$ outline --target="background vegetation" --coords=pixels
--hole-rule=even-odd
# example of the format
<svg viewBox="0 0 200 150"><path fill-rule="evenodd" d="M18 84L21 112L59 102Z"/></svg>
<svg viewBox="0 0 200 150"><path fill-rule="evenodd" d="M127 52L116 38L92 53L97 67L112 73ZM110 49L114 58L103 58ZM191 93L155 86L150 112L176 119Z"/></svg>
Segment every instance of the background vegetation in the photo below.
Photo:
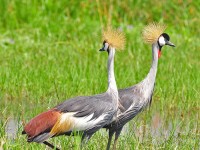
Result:
<svg viewBox="0 0 200 150"><path fill-rule="evenodd" d="M130 122L123 131L118 143L118 149L122 150L135 149L200 149L200 143L199 119L200 111L199 103L200 95L200 30L199 26L200 22L200 1L184 0L163 1L155 0L148 1L136 0L118 0L102 1L98 0L66 1L44 0L39 1L15 0L0 0L0 143L0 149L44 149L45 145L33 143L30 144L26 142L26 137L21 135L23 124L39 113L48 109L68 98L80 95L91 95L103 92L107 89L107 76L106 67L107 53L99 53L98 49L102 47L101 34L101 29L109 24L123 31L126 35L127 39L127 43L125 51L116 53L115 62L115 71L118 88L124 88L137 83L145 77L150 67L151 61L151 46L143 43L141 36L141 31L146 24L153 21L165 23L168 27L166 32L170 35L172 42L176 44L176 48L164 47L160 58L155 91L153 98L152 106L147 110L143 112ZM78 149L80 140L79 137L63 137L65 136L52 139L50 141L63 149ZM108 137L106 131L101 130L91 139L85 149L105 149Z"/></svg>

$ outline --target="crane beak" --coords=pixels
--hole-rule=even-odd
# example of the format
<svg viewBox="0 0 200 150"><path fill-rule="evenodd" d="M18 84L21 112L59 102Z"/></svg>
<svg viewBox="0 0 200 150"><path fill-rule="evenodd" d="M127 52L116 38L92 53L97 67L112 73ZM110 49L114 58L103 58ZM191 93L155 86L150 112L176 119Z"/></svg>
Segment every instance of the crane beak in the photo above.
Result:
<svg viewBox="0 0 200 150"><path fill-rule="evenodd" d="M104 47L103 47L99 50L100 52L105 51Z"/></svg>
<svg viewBox="0 0 200 150"><path fill-rule="evenodd" d="M166 45L168 45L174 47L176 46L172 43L173 42L168 41L167 40Z"/></svg>

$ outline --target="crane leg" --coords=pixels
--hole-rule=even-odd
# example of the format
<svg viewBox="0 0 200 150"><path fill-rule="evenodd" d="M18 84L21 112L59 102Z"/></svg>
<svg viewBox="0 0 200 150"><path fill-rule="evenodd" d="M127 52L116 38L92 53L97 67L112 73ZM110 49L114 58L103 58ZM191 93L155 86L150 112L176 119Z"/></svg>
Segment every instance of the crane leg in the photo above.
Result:
<svg viewBox="0 0 200 150"><path fill-rule="evenodd" d="M114 144L113 149L114 150L116 150L116 146L117 144L118 138L122 130L122 128L121 128L117 130L115 134Z"/></svg>
<svg viewBox="0 0 200 150"><path fill-rule="evenodd" d="M60 150L60 149L50 143L46 141L45 141L42 143L48 146L53 149Z"/></svg>
<svg viewBox="0 0 200 150"><path fill-rule="evenodd" d="M106 150L109 150L110 148L111 143L112 139L112 137L114 133L113 131L109 130L109 137Z"/></svg>

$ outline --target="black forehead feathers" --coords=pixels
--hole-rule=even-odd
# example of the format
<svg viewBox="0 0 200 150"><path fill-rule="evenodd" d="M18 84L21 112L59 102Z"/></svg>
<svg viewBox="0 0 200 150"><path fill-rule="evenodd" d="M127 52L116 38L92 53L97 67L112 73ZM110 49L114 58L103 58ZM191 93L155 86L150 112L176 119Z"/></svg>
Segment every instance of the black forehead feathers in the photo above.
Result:
<svg viewBox="0 0 200 150"><path fill-rule="evenodd" d="M106 42L107 43L105 39L103 42L103 46Z"/></svg>
<svg viewBox="0 0 200 150"><path fill-rule="evenodd" d="M162 35L165 39L169 41L170 39L169 35L167 33L163 33Z"/></svg>

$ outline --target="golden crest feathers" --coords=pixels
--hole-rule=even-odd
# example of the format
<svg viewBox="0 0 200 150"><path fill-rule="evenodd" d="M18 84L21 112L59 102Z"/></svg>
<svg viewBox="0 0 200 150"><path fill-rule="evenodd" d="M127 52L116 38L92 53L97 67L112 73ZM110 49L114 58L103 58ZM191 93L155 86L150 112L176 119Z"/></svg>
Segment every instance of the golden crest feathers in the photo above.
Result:
<svg viewBox="0 0 200 150"><path fill-rule="evenodd" d="M152 44L156 42L161 34L163 33L166 28L166 26L162 24L153 22L154 23L151 23L145 27L142 33L143 40L147 43Z"/></svg>
<svg viewBox="0 0 200 150"><path fill-rule="evenodd" d="M126 40L124 33L118 30L114 29L113 29L110 27L108 27L105 31L104 30L102 35L103 41L105 41L112 47L116 48L117 50L121 49L122 50L124 48Z"/></svg>

